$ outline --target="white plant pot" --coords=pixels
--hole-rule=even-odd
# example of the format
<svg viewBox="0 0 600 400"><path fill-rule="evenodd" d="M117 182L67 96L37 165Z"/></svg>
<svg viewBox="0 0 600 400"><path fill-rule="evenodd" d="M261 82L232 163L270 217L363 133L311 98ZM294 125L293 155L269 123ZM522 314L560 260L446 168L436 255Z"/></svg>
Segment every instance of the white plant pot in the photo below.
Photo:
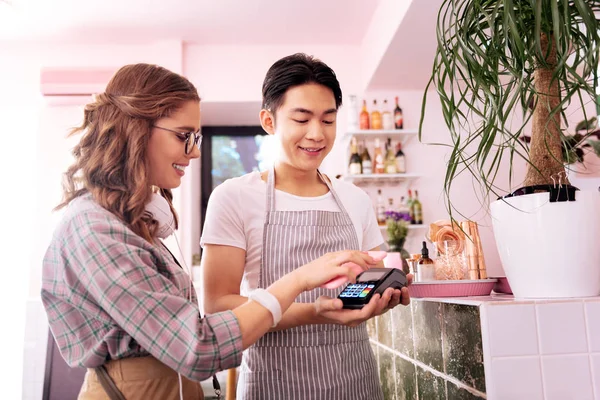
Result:
<svg viewBox="0 0 600 400"><path fill-rule="evenodd" d="M495 239L504 270L515 297L532 298L562 298L600 296L600 246L598 242L600 235L600 193L596 191L576 191L576 201L549 203L549 193L539 193L514 197L493 202L490 206Z"/></svg>

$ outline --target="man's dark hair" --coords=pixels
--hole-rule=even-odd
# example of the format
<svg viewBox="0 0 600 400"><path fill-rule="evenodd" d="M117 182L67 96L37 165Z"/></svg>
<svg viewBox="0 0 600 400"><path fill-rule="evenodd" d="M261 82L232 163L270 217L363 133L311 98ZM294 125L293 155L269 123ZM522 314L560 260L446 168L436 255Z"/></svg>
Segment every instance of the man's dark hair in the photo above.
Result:
<svg viewBox="0 0 600 400"><path fill-rule="evenodd" d="M303 53L297 53L281 59L274 63L269 69L263 82L262 91L262 108L269 110L274 114L281 105L286 91L292 87L304 84L315 83L325 86L332 90L335 100L337 110L342 104L342 94L340 86L334 71L319 59L313 57Z"/></svg>

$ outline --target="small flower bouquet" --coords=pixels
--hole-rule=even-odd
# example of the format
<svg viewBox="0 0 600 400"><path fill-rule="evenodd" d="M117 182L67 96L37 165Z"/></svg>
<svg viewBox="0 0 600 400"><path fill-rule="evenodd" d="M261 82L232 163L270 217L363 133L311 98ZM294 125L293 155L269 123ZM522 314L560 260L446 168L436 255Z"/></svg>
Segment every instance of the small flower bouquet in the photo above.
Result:
<svg viewBox="0 0 600 400"><path fill-rule="evenodd" d="M393 211L385 211L386 218L387 236L388 240L387 241L390 252L398 252L403 253L402 258L410 257L404 248L404 244L408 233L408 229L410 222L410 214Z"/></svg>

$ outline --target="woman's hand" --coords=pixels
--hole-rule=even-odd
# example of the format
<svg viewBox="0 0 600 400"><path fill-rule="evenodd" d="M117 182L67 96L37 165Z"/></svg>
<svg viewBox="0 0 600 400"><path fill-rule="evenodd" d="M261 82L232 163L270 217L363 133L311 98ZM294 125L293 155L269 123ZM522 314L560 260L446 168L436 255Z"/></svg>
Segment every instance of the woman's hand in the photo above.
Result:
<svg viewBox="0 0 600 400"><path fill-rule="evenodd" d="M377 294L372 297L369 303L359 310L343 309L343 302L339 299L335 299L325 296L320 297L314 302L316 313L323 319L323 323L329 323L340 324L352 327L356 326L372 317L380 315L395 307L400 304L407 306L410 302L410 296L408 288L403 286L402 290L387 288L384 292L382 297ZM407 277L407 286L411 284L414 276L410 273Z"/></svg>
<svg viewBox="0 0 600 400"><path fill-rule="evenodd" d="M377 262L365 252L347 250L338 252L328 253L317 259L296 269L292 273L298 281L301 291L311 290L326 283L331 280L341 276L345 277L351 282L355 282L357 274L361 273L349 265L343 265L347 263L354 263L364 270L368 269L377 265Z"/></svg>

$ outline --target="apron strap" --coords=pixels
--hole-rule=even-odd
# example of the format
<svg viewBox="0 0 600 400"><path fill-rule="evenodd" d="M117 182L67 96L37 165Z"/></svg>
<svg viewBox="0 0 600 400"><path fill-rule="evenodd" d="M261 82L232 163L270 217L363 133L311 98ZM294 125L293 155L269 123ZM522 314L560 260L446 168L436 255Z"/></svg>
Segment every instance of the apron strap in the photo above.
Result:
<svg viewBox="0 0 600 400"><path fill-rule="evenodd" d="M124 396L120 391L108 373L105 367L103 366L97 367L94 369L97 375L99 381L104 390L111 400L126 400Z"/></svg>
<svg viewBox="0 0 600 400"><path fill-rule="evenodd" d="M346 210L341 200L338 196L336 192L333 188L333 184L331 183L330 183L329 179L322 175L322 174L318 169L317 171L318 175L322 181L326 184L333 197L341 211L345 216L349 218L349 215Z"/></svg>
<svg viewBox="0 0 600 400"><path fill-rule="evenodd" d="M275 191L274 186L275 188L275 174L274 165L272 164L269 169L267 177L266 210L267 214L267 222L269 219L269 213L275 210L275 202L274 204Z"/></svg>

